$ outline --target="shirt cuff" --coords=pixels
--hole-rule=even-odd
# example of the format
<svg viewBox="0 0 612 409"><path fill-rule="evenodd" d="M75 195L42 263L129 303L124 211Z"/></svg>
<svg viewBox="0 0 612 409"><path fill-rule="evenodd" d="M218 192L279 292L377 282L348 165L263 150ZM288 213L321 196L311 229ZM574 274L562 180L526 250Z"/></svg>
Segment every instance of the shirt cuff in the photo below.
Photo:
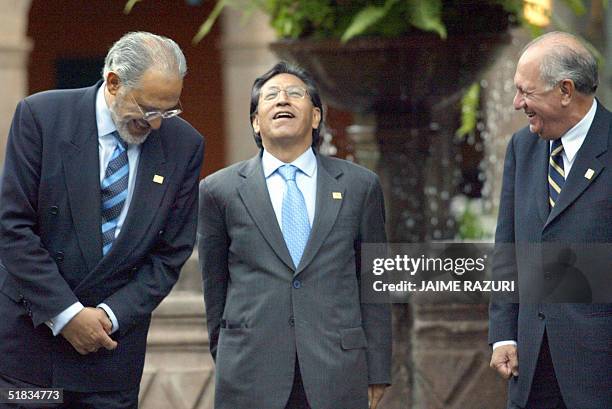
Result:
<svg viewBox="0 0 612 409"><path fill-rule="evenodd" d="M503 341L499 341L494 343L492 347L493 350L500 346L511 345L517 346L517 342L513 340L507 340Z"/></svg>
<svg viewBox="0 0 612 409"><path fill-rule="evenodd" d="M66 324L80 312L85 308L80 302L76 302L70 306L62 312L44 323L51 329L54 336L57 336L62 330Z"/></svg>
<svg viewBox="0 0 612 409"><path fill-rule="evenodd" d="M111 308L106 304L104 303L100 303L102 304L97 305L97 307L103 309L108 316L112 324L111 334L118 330L119 326L118 320L117 319Z"/></svg>

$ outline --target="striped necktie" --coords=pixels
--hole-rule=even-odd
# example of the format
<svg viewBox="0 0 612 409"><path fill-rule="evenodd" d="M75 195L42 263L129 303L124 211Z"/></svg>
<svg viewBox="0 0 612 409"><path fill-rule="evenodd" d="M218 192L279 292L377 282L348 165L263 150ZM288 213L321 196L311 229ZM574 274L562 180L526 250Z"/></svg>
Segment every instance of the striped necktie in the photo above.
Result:
<svg viewBox="0 0 612 409"><path fill-rule="evenodd" d="M310 232L310 225L305 201L302 193L296 183L296 173L299 169L293 165L286 164L278 168L278 172L286 182L286 191L283 198L282 209L282 233L295 266L297 269L308 240Z"/></svg>
<svg viewBox="0 0 612 409"><path fill-rule="evenodd" d="M106 169L105 176L101 183L101 212L102 218L101 223L103 254L106 255L111 248L114 240L119 217L126 201L128 190L128 185L129 167L126 144L115 131L113 134L116 140L117 144L108 164Z"/></svg>
<svg viewBox="0 0 612 409"><path fill-rule="evenodd" d="M560 193L563 188L565 181L565 174L562 154L563 146L560 138L553 140L549 161L548 183L549 185L549 198L550 208L552 209L557 201Z"/></svg>

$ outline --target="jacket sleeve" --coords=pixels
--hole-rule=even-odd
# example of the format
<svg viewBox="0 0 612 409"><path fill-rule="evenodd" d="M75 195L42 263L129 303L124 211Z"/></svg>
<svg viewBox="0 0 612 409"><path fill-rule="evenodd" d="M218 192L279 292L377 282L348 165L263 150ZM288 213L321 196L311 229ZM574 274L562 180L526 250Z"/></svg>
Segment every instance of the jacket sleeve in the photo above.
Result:
<svg viewBox="0 0 612 409"><path fill-rule="evenodd" d="M508 145L505 159L498 220L495 238L495 247L492 268L492 280L517 280L516 254L514 244L515 240L514 216L515 192L515 171L516 165L514 147L515 135ZM518 306L515 299L504 299L498 294L493 294L489 307L489 345L499 341L517 340Z"/></svg>
<svg viewBox="0 0 612 409"><path fill-rule="evenodd" d="M216 355L221 321L225 306L229 278L228 261L229 238L227 232L224 216L207 184L205 179L200 185L200 202L198 236L198 246L200 265L203 281L203 287L211 356L216 360Z"/></svg>
<svg viewBox="0 0 612 409"><path fill-rule="evenodd" d="M366 352L368 369L368 384L391 384L391 365L392 343L391 311L389 303L367 303L361 302L362 323L367 339L367 348ZM364 204L362 217L360 223L360 239L358 245L369 243L386 243L384 198L378 177L373 176ZM361 265L360 249L357 251L357 271L361 281L361 275L373 273Z"/></svg>
<svg viewBox="0 0 612 409"><path fill-rule="evenodd" d="M185 175L176 195L176 199L165 223L164 234L160 236L155 246L150 252L137 272L134 279L107 298L102 302L109 306L116 316L119 324L119 332L122 336L137 323L149 317L152 312L169 293L178 279L181 268L192 253L195 240L197 221L198 193L198 182L204 151L204 141L201 139L186 167Z"/></svg>
<svg viewBox="0 0 612 409"><path fill-rule="evenodd" d="M7 274L3 282L0 274L0 287L5 294L24 305L35 326L39 325L60 313L78 300L65 280L60 273L56 263L47 250L38 233L39 228L38 223L39 215L38 202L39 186L43 171L42 166L43 144L41 128L27 101L23 100L18 104L9 133L2 189L0 193L0 258L6 268Z"/></svg>

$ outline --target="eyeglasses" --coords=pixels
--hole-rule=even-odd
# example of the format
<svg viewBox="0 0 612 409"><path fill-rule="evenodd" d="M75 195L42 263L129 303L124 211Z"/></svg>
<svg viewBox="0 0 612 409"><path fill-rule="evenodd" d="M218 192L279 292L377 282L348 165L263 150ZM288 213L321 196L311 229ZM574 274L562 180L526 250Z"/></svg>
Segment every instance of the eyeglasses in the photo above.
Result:
<svg viewBox="0 0 612 409"><path fill-rule="evenodd" d="M297 100L298 99L302 99L306 96L307 92L305 88L298 86L290 86L284 89L277 87L271 87L265 90L261 95L264 101L273 101L279 96L282 91L284 91L288 98Z"/></svg>
<svg viewBox="0 0 612 409"><path fill-rule="evenodd" d="M168 110L162 111L144 111L140 105L137 102L131 93L130 96L133 103L137 106L140 111L142 115L142 119L148 122L156 120L161 118L164 119L168 119L180 115L183 111L180 99L177 104L174 108Z"/></svg>

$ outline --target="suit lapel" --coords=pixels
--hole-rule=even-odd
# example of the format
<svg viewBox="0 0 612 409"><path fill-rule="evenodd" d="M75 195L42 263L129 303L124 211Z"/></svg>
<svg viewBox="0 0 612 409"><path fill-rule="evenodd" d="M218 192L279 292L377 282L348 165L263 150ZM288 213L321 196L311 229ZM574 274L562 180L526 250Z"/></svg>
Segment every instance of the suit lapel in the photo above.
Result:
<svg viewBox="0 0 612 409"><path fill-rule="evenodd" d="M74 115L79 118L76 126L69 140L62 141L62 160L72 218L80 248L90 272L102 257L102 240L100 228L101 215L100 204L100 188L98 136L95 113L95 98L100 82L93 87L87 89Z"/></svg>
<svg viewBox="0 0 612 409"><path fill-rule="evenodd" d="M581 147L578 152L567 179L556 204L552 210L544 227L545 228L554 220L583 193L598 176L604 168L603 163L597 158L607 150L608 135L610 131L610 114L598 103L597 111L593 122ZM590 179L584 176L590 168L593 171Z"/></svg>
<svg viewBox="0 0 612 409"><path fill-rule="evenodd" d="M261 155L257 155L246 163L238 172L244 179L242 183L237 188L239 195L252 219L255 223L267 242L280 259L291 269L295 269L278 223L276 217L270 198L261 162Z"/></svg>
<svg viewBox="0 0 612 409"><path fill-rule="evenodd" d="M319 250L333 227L344 199L334 199L333 194L340 193L340 197L344 197L345 187L338 182L337 178L342 174L341 170L334 167L332 162L325 158L317 154L317 165L318 163L317 176L316 209L311 233L299 265L295 273L297 275L308 266Z"/></svg>

